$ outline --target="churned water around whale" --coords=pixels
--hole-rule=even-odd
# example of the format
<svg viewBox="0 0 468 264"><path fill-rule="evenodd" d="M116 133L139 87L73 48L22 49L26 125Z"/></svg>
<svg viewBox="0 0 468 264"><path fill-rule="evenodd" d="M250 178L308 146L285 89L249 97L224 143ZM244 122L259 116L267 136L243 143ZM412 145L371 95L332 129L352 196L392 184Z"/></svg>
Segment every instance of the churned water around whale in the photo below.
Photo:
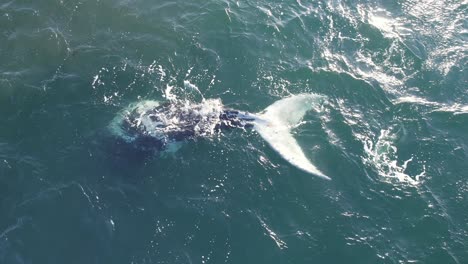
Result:
<svg viewBox="0 0 468 264"><path fill-rule="evenodd" d="M0 263L466 263L468 259L468 182L467 178L468 118L466 23L467 4L462 1L190 1L109 0L89 1L45 1L13 0L0 3ZM296 168L280 156L263 138L269 135L239 129L199 138L148 158L126 157L108 139L108 125L131 104L179 100L192 105L218 100L227 108L259 113L285 98L300 94L318 94L324 100L312 106L289 132L307 159L332 180L327 181ZM294 111L272 111L274 117L289 117Z"/></svg>

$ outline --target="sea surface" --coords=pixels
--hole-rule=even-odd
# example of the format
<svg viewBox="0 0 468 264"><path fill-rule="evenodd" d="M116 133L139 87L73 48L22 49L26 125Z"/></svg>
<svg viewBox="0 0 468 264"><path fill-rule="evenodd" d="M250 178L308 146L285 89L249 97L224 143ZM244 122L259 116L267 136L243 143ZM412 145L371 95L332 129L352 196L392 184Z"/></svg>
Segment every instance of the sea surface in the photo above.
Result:
<svg viewBox="0 0 468 264"><path fill-rule="evenodd" d="M317 0L169 0L0 0L0 264L49 264L264 263L468 263L468 2L463 0ZM196 103L209 99L220 99L225 106L256 113L288 95L311 93L327 97L324 103L306 114L300 125L293 129L294 136L310 161L332 180L325 180L297 169L282 158L254 131L238 129L186 142L176 151L141 160L116 158L106 139L109 125L117 113L129 105L144 100L166 101L175 99Z"/></svg>

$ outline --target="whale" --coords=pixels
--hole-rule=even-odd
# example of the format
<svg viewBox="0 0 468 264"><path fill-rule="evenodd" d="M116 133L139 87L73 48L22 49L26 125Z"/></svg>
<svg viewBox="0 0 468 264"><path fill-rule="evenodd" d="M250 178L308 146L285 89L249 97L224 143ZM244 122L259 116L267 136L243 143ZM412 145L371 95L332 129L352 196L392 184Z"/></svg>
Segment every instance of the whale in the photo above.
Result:
<svg viewBox="0 0 468 264"><path fill-rule="evenodd" d="M268 144L272 149L293 166L307 173L329 180L331 179L321 171L309 160L296 140L291 133L292 129L298 126L307 112L323 103L326 97L318 94L299 94L286 97L275 102L259 113L253 113L227 108L222 103L220 99L204 99L199 103L174 99L164 102L149 100L145 100L133 103L119 112L109 125L109 131L122 142L144 153L153 153L165 151L175 147L178 143L201 137L208 137L227 130L237 128L256 131Z"/></svg>

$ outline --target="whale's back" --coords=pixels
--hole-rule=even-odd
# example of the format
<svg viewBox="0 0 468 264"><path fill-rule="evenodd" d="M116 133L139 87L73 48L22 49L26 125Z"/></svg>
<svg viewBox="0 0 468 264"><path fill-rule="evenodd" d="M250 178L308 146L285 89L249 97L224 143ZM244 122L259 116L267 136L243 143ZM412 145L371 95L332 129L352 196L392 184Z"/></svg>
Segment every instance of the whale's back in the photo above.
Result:
<svg viewBox="0 0 468 264"><path fill-rule="evenodd" d="M161 150L171 143L188 139L198 136L213 134L219 121L219 117L222 111L222 105L220 99L210 99L197 104L186 101L182 102L173 102L161 103L157 101L143 101L130 105L121 112L117 116L112 122L110 127L113 134L123 139L128 143L134 143L149 141L153 142L152 145L158 145ZM160 144L155 144L156 140Z"/></svg>

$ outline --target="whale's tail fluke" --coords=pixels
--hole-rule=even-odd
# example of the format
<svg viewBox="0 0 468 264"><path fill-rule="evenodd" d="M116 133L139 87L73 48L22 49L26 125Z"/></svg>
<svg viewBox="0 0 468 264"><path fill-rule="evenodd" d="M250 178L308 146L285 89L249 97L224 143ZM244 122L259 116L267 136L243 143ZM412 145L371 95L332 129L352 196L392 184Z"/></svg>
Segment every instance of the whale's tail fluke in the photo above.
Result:
<svg viewBox="0 0 468 264"><path fill-rule="evenodd" d="M268 142L270 146L286 160L298 168L304 171L329 180L331 179L323 173L313 164L308 160L303 151L294 138L291 133L291 129L299 124L306 112L321 103L326 97L313 94L299 94L282 99L274 103L268 107L262 112L255 115L254 125L254 129Z"/></svg>

